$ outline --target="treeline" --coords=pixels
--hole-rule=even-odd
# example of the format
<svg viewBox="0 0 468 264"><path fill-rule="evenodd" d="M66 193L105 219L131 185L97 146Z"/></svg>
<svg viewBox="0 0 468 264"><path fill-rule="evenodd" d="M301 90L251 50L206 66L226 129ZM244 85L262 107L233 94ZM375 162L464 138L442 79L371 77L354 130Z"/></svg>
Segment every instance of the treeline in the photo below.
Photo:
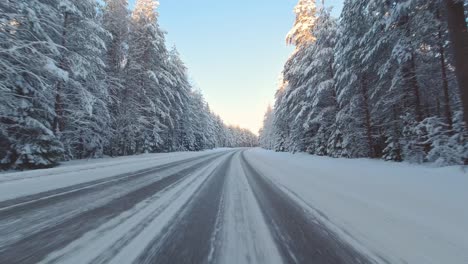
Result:
<svg viewBox="0 0 468 264"><path fill-rule="evenodd" d="M100 157L104 155L116 156L158 152L185 151L195 151L219 147L251 146L256 144L256 136L246 130L226 126L220 118L212 112L200 93L192 88L187 75L187 71L176 50L167 50L165 34L158 25L157 0L138 0L132 13L128 10L128 0L106 0L102 7L96 0L1 0L0 5L0 167L17 169L50 167L62 160Z"/></svg>
<svg viewBox="0 0 468 264"><path fill-rule="evenodd" d="M274 108L267 111L263 128L260 132L260 142L263 147L278 151L307 152L312 154L351 158L368 157L395 161L434 162L440 165L464 164L468 157L468 148L463 118L463 110L460 94L468 88L463 80L468 74L454 66L463 64L463 56L467 56L466 52L457 54L458 58L454 54L450 34L449 16L454 19L453 11L460 11L463 18L463 3L450 0L439 1L415 0L390 1L386 0L345 0L341 18L337 20L330 16L330 11L324 8L317 8L314 0L300 0L295 10L297 17L295 26L288 36L287 41L296 46L296 50L284 66L282 85L277 92ZM466 33L466 26L462 17L460 28ZM451 10L446 9L447 2L452 2ZM464 43L468 46L468 38Z"/></svg>

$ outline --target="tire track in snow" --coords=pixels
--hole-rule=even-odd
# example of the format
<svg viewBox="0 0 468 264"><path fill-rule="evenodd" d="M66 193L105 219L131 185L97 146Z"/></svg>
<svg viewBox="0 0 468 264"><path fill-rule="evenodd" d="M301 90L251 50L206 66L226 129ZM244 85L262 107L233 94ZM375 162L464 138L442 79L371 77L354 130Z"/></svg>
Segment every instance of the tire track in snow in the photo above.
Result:
<svg viewBox="0 0 468 264"><path fill-rule="evenodd" d="M138 203L182 179L192 172L205 166L221 155L217 154L211 157L171 175L133 191L102 206L94 208L72 218L28 236L4 248L0 249L0 260L4 263L14 264L17 263L25 264L30 263L36 263L41 260L51 252L64 247L68 244L77 239L87 232L98 227L112 218L123 212L128 210ZM182 162L172 163L172 166L179 166ZM200 159L198 156L195 160Z"/></svg>
<svg viewBox="0 0 468 264"><path fill-rule="evenodd" d="M113 158L106 161L101 161L98 159L91 159L91 164L85 166L80 168L74 168L75 166L80 167L78 164L74 165L53 168L44 170L48 172L45 174L40 174L41 170L33 171L35 170L27 171L25 176L21 175L17 175L17 173L13 173L13 175L0 175L0 184L33 179L40 178L49 177L53 177L58 175L76 172L85 172L100 169L129 164L133 165L138 164L144 165L150 161L159 161L172 158L171 156L160 156L140 158L139 155L134 156L129 156L132 158L124 157ZM28 176L28 173L35 174ZM50 172L50 170L55 170L57 171ZM117 160L119 163L115 164ZM176 154L175 152L170 154Z"/></svg>
<svg viewBox="0 0 468 264"><path fill-rule="evenodd" d="M248 162L243 152L242 157L243 167L258 202L266 219L281 255L284 263L327 263L331 264L352 263L372 263L368 259L349 245L344 242L335 234L324 227L312 216L307 214L305 210L280 189L255 170L252 165Z"/></svg>
<svg viewBox="0 0 468 264"><path fill-rule="evenodd" d="M222 216L223 224L221 232L221 238L222 244L215 262L213 263L232 264L236 264L240 263L247 264L265 263L272 264L281 264L282 260L266 222L243 170L240 158L241 152L238 152L228 173L228 177L226 185L226 189L224 197L225 203L224 215Z"/></svg>
<svg viewBox="0 0 468 264"><path fill-rule="evenodd" d="M216 165L217 161L225 158L225 154L218 159L204 168L193 173L188 177L183 179L137 205L131 210L127 211L107 222L98 228L89 232L63 249L52 253L40 263L54 264L52 263L63 263L76 264L91 263L96 264L117 262L118 263L131 263L134 259L138 257L138 251L144 250L145 240L151 241L154 238L150 235L150 239L145 238L150 234L157 236L159 230L164 228L165 223L171 219L171 215L175 215L188 199L192 197L193 193L200 185L204 183L210 171L214 170ZM136 243L140 245L137 249L130 245ZM122 255L126 255L123 260Z"/></svg>
<svg viewBox="0 0 468 264"><path fill-rule="evenodd" d="M7 217L10 215L16 215L20 212L38 208L49 205L53 202L57 203L64 200L88 193L98 188L104 188L107 186L119 183L123 183L158 172L175 167L185 163L198 160L209 157L217 156L221 155L218 153L191 158L180 161L173 162L134 172L117 175L93 181L70 186L45 192L17 198L0 202L0 219Z"/></svg>
<svg viewBox="0 0 468 264"><path fill-rule="evenodd" d="M206 181L196 192L193 196L192 200L182 208L174 220L172 225L168 226L163 233L164 235L153 240L150 244L135 262L140 264L151 263L165 264L180 263L210 263L210 257L215 258L220 243L217 230L221 229L219 218L222 213L222 203L224 186L226 181L228 171L234 155L234 152L229 158L222 162L214 172L210 175Z"/></svg>
<svg viewBox="0 0 468 264"><path fill-rule="evenodd" d="M116 199L144 186L157 181L178 171L185 167L193 165L200 161L216 156L209 155L187 160L183 163L179 162L167 164L163 167L157 166L159 170L151 174L129 176L121 181L114 181L101 185L79 191L59 197L44 199L37 203L41 204L35 207L35 202L0 212L0 251L7 246L23 238L31 235L40 231L59 224L94 208L103 206L108 203L113 199ZM224 155L219 153L218 156Z"/></svg>

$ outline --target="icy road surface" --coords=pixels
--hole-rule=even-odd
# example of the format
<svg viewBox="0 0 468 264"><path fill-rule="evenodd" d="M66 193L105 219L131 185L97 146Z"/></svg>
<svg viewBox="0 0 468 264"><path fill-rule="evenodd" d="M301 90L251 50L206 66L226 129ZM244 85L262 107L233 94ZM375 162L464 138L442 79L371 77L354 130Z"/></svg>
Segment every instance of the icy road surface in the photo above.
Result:
<svg viewBox="0 0 468 264"><path fill-rule="evenodd" d="M298 183L292 174L301 172L294 163L260 150L237 149L233 150L222 149L197 153L181 153L146 155L73 164L47 170L0 175L0 263L74 263L78 264L89 263L260 263L383 263L406 262L405 255L398 256L398 252L373 249L371 244L366 244L366 239L352 236L356 227L351 225L349 229L334 222L291 190L295 185L285 186L280 179L288 177L291 183ZM326 181L324 186L310 186L306 189L297 187L298 193L305 190L303 197L307 198L307 189L327 200L334 200L321 190L331 187ZM462 252L464 245L457 245ZM337 195L329 190L328 195ZM331 216L335 216L336 212L330 211ZM394 254L386 256L385 251Z"/></svg>

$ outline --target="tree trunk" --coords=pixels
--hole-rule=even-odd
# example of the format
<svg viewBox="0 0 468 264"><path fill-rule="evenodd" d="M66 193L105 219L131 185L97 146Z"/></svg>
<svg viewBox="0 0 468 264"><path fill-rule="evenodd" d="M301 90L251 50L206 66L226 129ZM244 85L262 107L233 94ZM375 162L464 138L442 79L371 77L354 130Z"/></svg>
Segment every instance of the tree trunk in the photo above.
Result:
<svg viewBox="0 0 468 264"><path fill-rule="evenodd" d="M401 73L404 81L406 97L405 100L405 106L413 110L415 115L415 120L420 123L423 119L423 116L421 102L420 93L420 89L416 74L416 66L415 62L414 53L411 54L411 59L403 64L401 67Z"/></svg>
<svg viewBox="0 0 468 264"><path fill-rule="evenodd" d="M402 162L403 160L402 153L402 149L400 144L401 140L401 133L402 129L400 126L400 122L397 121L399 118L401 114L400 108L394 104L393 109L393 136L396 138L393 138L393 144L395 144L394 148L398 149L397 150L395 154L396 154L395 161Z"/></svg>
<svg viewBox="0 0 468 264"><path fill-rule="evenodd" d="M440 58L441 69L442 79L442 85L444 96L444 110L447 124L450 131L452 130L453 126L453 121L450 103L449 87L448 83L447 70L445 58L445 51L442 34L442 30L441 26L439 26L438 37L438 42ZM437 16L439 17L439 12L437 12Z"/></svg>
<svg viewBox="0 0 468 264"><path fill-rule="evenodd" d="M54 130L55 133L63 131L65 127L64 114L63 94L64 82L63 80L59 80L56 86L55 107ZM69 13L64 13L64 19L62 33L62 42L61 44L63 49L65 49L67 44L67 30L69 19ZM67 71L65 56L63 53L61 59L59 63L59 67L63 70Z"/></svg>
<svg viewBox="0 0 468 264"><path fill-rule="evenodd" d="M415 103L415 109L417 121L420 122L423 120L423 114L422 110L421 101L420 89L416 74L416 70L415 55L413 54L410 61L410 72L409 81L414 93L415 100L414 105Z"/></svg>
<svg viewBox="0 0 468 264"><path fill-rule="evenodd" d="M468 32L465 18L463 1L449 0L445 0L447 11L448 26L454 53L455 67L456 67L455 71L460 91L464 112L464 120L467 125L468 123Z"/></svg>
<svg viewBox="0 0 468 264"><path fill-rule="evenodd" d="M368 86L368 82L366 74L363 74L361 78L361 91L363 98L364 102L363 103L365 118L365 123L366 135L369 147L369 154L370 158L375 158L372 134L372 124L370 111L369 106Z"/></svg>
<svg viewBox="0 0 468 264"><path fill-rule="evenodd" d="M415 49L412 42L413 34L414 33L411 27L410 18L407 14L400 19L399 23L399 27L401 27L405 35L405 37L408 41L407 45L411 50L411 58L403 64L401 69L403 78L409 92L410 90L414 98L409 98L409 103L408 105L414 109L416 121L421 122L423 119L423 114L421 101L420 90L419 84L417 78L416 64L415 55L416 57Z"/></svg>

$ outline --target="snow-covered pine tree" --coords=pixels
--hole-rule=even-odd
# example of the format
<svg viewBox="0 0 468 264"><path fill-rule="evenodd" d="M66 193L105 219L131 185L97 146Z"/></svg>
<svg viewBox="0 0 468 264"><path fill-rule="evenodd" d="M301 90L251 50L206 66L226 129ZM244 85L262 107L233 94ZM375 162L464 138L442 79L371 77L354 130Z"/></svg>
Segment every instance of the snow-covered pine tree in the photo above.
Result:
<svg viewBox="0 0 468 264"><path fill-rule="evenodd" d="M106 150L110 156L121 155L123 152L124 139L122 137L122 129L125 129L127 124L127 113L124 107L126 104L124 81L125 74L124 73L128 50L129 18L130 13L128 9L128 0L106 0L102 12L102 23L104 28L109 32L110 36L105 38L107 50L106 59L106 81L110 97L109 108L111 115L111 132L113 132Z"/></svg>
<svg viewBox="0 0 468 264"><path fill-rule="evenodd" d="M227 127L228 133L228 142L229 140L228 146L231 147L254 147L258 145L258 139L256 135L255 135L250 131L246 129L243 129L238 126L229 126Z"/></svg>
<svg viewBox="0 0 468 264"><path fill-rule="evenodd" d="M294 9L294 13L296 14L296 19L293 27L288 34L286 38L286 42L291 45L298 47L305 45L309 43L314 42L315 38L312 33L311 30L314 26L316 22L316 0L299 0L297 4Z"/></svg>
<svg viewBox="0 0 468 264"><path fill-rule="evenodd" d="M162 136L164 131L168 127L164 124L169 116L169 111L167 103L167 85L165 80L168 74L163 65L166 63L168 54L165 45L164 33L159 27L157 22L158 14L156 9L159 4L156 0L138 0L132 14L130 35L129 40L129 47L128 62L126 67L125 96L128 105L124 108L128 113L123 130L128 131L132 130L128 142L132 142L130 146L126 147L126 152L130 154L135 153L163 151L165 142Z"/></svg>
<svg viewBox="0 0 468 264"><path fill-rule="evenodd" d="M391 55L394 44L393 35L389 34L386 30L387 23L386 19L392 7L391 2L384 0L370 0L365 7L365 13L367 17L369 29L362 37L359 41L362 48L360 55L357 58L360 62L361 71L365 73L368 85L367 94L367 103L369 107L369 112L372 122L371 133L372 145L372 153L375 158L383 156L383 151L390 151L390 149L386 149L386 142L388 137L392 136L392 142L400 140L400 136L395 133L395 124L394 116L399 120L400 114L395 115L395 110L399 109L403 94L396 88L392 84L392 79L397 67ZM398 147L400 144L392 144L393 147Z"/></svg>
<svg viewBox="0 0 468 264"><path fill-rule="evenodd" d="M98 18L98 6L96 0L69 0L60 2L59 9L61 16L60 30L61 34L57 41L62 45L61 53L57 58L62 69L67 72L69 77L67 81L59 81L56 85L56 95L55 108L56 112L55 131L66 147L67 158L77 159L103 156L104 147L108 144L110 136L110 114L108 110L108 106L110 99L107 87L104 57L106 48L104 39L107 35Z"/></svg>
<svg viewBox="0 0 468 264"><path fill-rule="evenodd" d="M168 105L169 115L166 121L167 132L165 133L166 151L173 151L177 149L183 149L182 142L179 140L185 135L184 128L185 130L183 119L188 115L191 86L189 81L186 67L180 57L180 55L175 47L173 47L168 54L167 62L165 62L167 75L165 76L164 87L167 87L166 91L166 95L164 103ZM191 130L187 127L188 131Z"/></svg>
<svg viewBox="0 0 468 264"><path fill-rule="evenodd" d="M275 96L274 117L273 123L275 128L274 131L274 137L275 145L274 147L275 151L282 152L290 151L290 125L288 121L288 113L286 108L287 104L286 101L285 94L287 90L287 83L281 80L281 85L277 92Z"/></svg>
<svg viewBox="0 0 468 264"><path fill-rule="evenodd" d="M119 90L121 81L121 77L126 56L126 47L128 44L129 22L128 0L104 0L105 4L102 11L102 21L103 27L110 33L110 38L106 38L107 56L106 62L109 78L115 78L113 81L117 82L117 89L111 89L113 95Z"/></svg>
<svg viewBox="0 0 468 264"><path fill-rule="evenodd" d="M420 125L427 133L427 144L430 144L431 148L427 156L427 160L441 166L445 166L463 164L468 157L468 145L464 139L467 135L463 126L462 111L455 113L455 119L451 122L455 125L451 128L445 123L445 118L433 117L425 119Z"/></svg>
<svg viewBox="0 0 468 264"><path fill-rule="evenodd" d="M308 42L295 52L286 63L282 85L276 95L272 129L267 128L267 121L260 133L261 144L265 145L267 132L273 130L276 151L302 151L306 149L309 153L337 157L368 157L399 161L421 162L430 161L443 165L466 162L466 131L453 114L462 111L455 75L455 59L449 51L450 45L445 0L435 1L413 0L390 1L382 0L358 1L346 0L340 20L338 38L334 53L327 52L333 45L320 46L320 35L332 36L333 31L321 26L321 16L314 20L314 29L306 34ZM331 104L335 86L338 112L333 123L333 111L327 112L330 118L325 118L320 110L332 110ZM330 68L325 67L330 61L335 64ZM295 39L289 35L288 40L294 43ZM334 72L333 79L327 72ZM304 5L299 10L306 10Z"/></svg>
<svg viewBox="0 0 468 264"><path fill-rule="evenodd" d="M207 139L205 138L206 136L205 130L208 125L207 114L205 111L206 107L205 104L206 104L200 90L193 90L192 93L190 102L191 114L191 123L193 134L194 139L193 146L192 150L197 151L205 149L207 144L206 143Z"/></svg>
<svg viewBox="0 0 468 264"><path fill-rule="evenodd" d="M295 51L290 57L286 63L283 72L281 87L277 94L277 99L275 107L275 116L278 129L276 130L279 141L276 149L279 151L304 151L305 147L303 143L303 115L302 108L306 99L306 91L309 72L307 70L312 62L308 53L308 48L315 42L315 37L312 32L316 22L316 18L317 13L315 1L311 0L299 0L294 10L296 17L295 24L285 39L287 43L296 47Z"/></svg>
<svg viewBox="0 0 468 264"><path fill-rule="evenodd" d="M318 17L313 32L316 40L309 50L312 58L312 62L309 67L306 95L307 100L303 104L301 111L305 117L302 127L305 132L303 142L307 148L306 151L320 155L329 155L329 141L335 141L336 139L329 137L333 135L337 109L336 92L334 77L334 68L336 37L336 31L337 25L335 20L330 15L330 11L322 7L318 13Z"/></svg>
<svg viewBox="0 0 468 264"><path fill-rule="evenodd" d="M454 54L454 60L455 68L458 84L460 91L460 97L462 102L464 114L464 119L465 123L468 123L468 74L465 73L468 71L468 52L466 47L468 46L468 31L467 18L465 14L466 10L463 5L466 5L466 1L458 0L443 0L447 11L448 28L450 33L450 39Z"/></svg>
<svg viewBox="0 0 468 264"><path fill-rule="evenodd" d="M227 141L227 137L225 131L225 125L222 120L220 116L218 116L213 113L214 123L214 129L217 140L216 138L216 147L223 147L225 146Z"/></svg>
<svg viewBox="0 0 468 264"><path fill-rule="evenodd" d="M391 10L386 20L386 33L393 42L393 51L387 64L393 63L397 68L393 76L391 90L397 90L395 96L390 94L389 98L397 99L392 107L402 115L405 114L402 122L395 119L386 123L396 126L403 123L415 127L405 127L400 131L407 131L403 134L411 138L401 138L406 143L414 141L408 131L416 131L420 137L428 137L429 129L428 122L434 124L434 120L442 120L438 117L444 117L447 129L443 129L448 133L452 126L452 113L459 107L453 103L459 100L455 89L454 74L448 65L453 64L446 51L448 42L447 25L442 17L446 14L440 1L431 2L420 0L399 1ZM424 153L415 156L427 155L432 148L428 141L424 146L414 147L403 145L401 146L406 149L422 148ZM413 154L404 151L407 155L402 158L413 161L426 161L426 158L413 158ZM410 118L414 118L414 122L409 122ZM392 131L389 127L386 131ZM395 138L395 132L392 137Z"/></svg>
<svg viewBox="0 0 468 264"><path fill-rule="evenodd" d="M216 147L218 142L216 133L215 124L215 116L211 111L209 106L205 101L204 105L203 114L204 115L203 119L205 120L204 137L205 141L203 145L203 149L212 149Z"/></svg>
<svg viewBox="0 0 468 264"><path fill-rule="evenodd" d="M438 68L440 72L441 80L441 88L442 99L438 100L442 102L443 114L449 129L453 129L453 114L454 110L453 103L453 98L458 98L458 91L454 89L457 85L452 81L456 78L451 78L454 73L449 68L449 64L451 64L451 59L448 52L449 48L448 41L448 26L444 17L445 12L443 6L438 2L426 4L428 10L427 15L429 18L427 22L435 21L436 33L431 32L427 32L426 42L430 42L435 47L438 54L434 56L438 62ZM438 108L438 114L440 115ZM430 41L435 39L435 41Z"/></svg>
<svg viewBox="0 0 468 264"><path fill-rule="evenodd" d="M59 81L67 81L68 73L58 68L58 63L55 59L60 53L60 47L54 40L58 32L57 23L60 17L57 7L59 2L52 0L44 1L30 0L0 1L0 65L0 144L6 147L5 151L0 151L0 166L20 169L49 167L55 165L62 158L63 147L53 132L52 124L55 114L53 108L54 96L54 82Z"/></svg>
<svg viewBox="0 0 468 264"><path fill-rule="evenodd" d="M169 53L168 67L173 79L172 83L173 103L175 107L172 110L172 118L174 125L172 132L172 150L190 150L193 143L193 133L191 129L190 110L191 112L190 106L191 86L188 79L187 69L180 57L180 56L175 46Z"/></svg>
<svg viewBox="0 0 468 264"><path fill-rule="evenodd" d="M373 123L369 99L370 89L370 82L368 72L366 72L361 59L363 55L365 43L361 42L361 37L367 33L370 27L369 17L366 11L367 1L360 0L356 1L350 0L345 0L338 31L338 40L336 45L335 78L339 110L337 114L336 124L336 128L343 133L340 148L341 156L346 157L374 157L374 147L372 132L373 128ZM338 156L333 150L330 154L333 156Z"/></svg>
<svg viewBox="0 0 468 264"><path fill-rule="evenodd" d="M275 143L274 138L274 128L275 130L274 123L274 112L271 106L269 105L265 114L263 122L263 127L260 129L259 134L259 142L260 146L266 149L273 150L274 148Z"/></svg>
<svg viewBox="0 0 468 264"><path fill-rule="evenodd" d="M210 109L200 93L192 91L183 62L175 50L169 54L166 49L164 35L157 22L157 1L139 0L131 17L127 8L128 0L106 0L105 5L101 10L95 0L9 0L0 2L0 109L0 168L30 168L51 167L64 158L89 158L102 156L104 150L110 155L125 155L146 152L184 150L199 150L222 146L255 145L255 136L245 130L235 129L231 131Z"/></svg>
<svg viewBox="0 0 468 264"><path fill-rule="evenodd" d="M304 123L306 113L305 109L307 102L311 98L307 95L307 91L310 84L313 60L312 53L310 52L313 42L308 43L296 48L296 50L287 61L283 71L283 77L287 85L284 87L284 98L281 105L278 106L278 111L281 111L282 120L288 123L288 143L287 151L298 152L305 151L307 147L304 140L306 136L305 134Z"/></svg>
<svg viewBox="0 0 468 264"><path fill-rule="evenodd" d="M404 112L412 114L417 122L421 122L425 118L426 114L423 108L422 101L422 92L420 83L417 74L417 50L419 42L415 37L417 19L413 16L412 12L417 4L416 0L406 0L398 2L396 6L392 9L387 22L389 34L393 34L396 41L393 49L392 54L398 64L398 70L395 77L398 78L399 84L402 88L401 92L404 94L403 102Z"/></svg>

